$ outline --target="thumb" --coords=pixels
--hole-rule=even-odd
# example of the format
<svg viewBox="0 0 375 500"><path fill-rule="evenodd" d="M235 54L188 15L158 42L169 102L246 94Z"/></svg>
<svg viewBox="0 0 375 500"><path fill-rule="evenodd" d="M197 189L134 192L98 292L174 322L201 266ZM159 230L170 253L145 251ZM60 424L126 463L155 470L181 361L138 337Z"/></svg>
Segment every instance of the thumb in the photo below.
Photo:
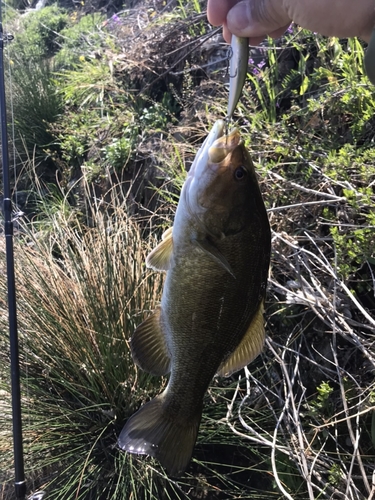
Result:
<svg viewBox="0 0 375 500"><path fill-rule="evenodd" d="M251 38L269 36L278 37L285 31L292 21L283 7L283 2L279 0L242 0L232 7L227 16L227 27L230 32L238 36Z"/></svg>

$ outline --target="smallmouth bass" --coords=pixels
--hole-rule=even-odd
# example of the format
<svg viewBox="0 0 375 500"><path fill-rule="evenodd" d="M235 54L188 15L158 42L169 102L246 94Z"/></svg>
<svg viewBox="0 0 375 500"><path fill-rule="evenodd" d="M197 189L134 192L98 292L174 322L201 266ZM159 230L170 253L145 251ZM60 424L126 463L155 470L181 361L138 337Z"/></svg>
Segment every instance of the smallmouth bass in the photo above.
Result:
<svg viewBox="0 0 375 500"><path fill-rule="evenodd" d="M198 152L183 186L174 221L174 225L164 233L162 240L146 259L147 267L167 272L160 306L153 314L137 327L131 339L132 358L143 370L159 376L171 373L166 389L129 418L118 439L119 447L131 453L146 454L156 457L171 476L179 475L186 470L191 458L201 419L204 395L214 374L228 376L251 362L262 350L265 336L263 313L270 256L271 236L267 214L261 195L252 161L241 140L239 131L235 129L225 136L225 122L218 119Z"/></svg>

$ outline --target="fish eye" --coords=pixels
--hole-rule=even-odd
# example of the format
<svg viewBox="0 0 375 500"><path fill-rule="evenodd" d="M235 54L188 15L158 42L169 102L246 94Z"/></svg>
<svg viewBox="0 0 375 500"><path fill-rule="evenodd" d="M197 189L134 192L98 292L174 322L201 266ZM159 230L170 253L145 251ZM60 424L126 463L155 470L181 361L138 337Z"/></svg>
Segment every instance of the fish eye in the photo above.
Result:
<svg viewBox="0 0 375 500"><path fill-rule="evenodd" d="M246 176L247 172L244 166L240 166L236 168L234 172L234 178L237 180L243 180Z"/></svg>

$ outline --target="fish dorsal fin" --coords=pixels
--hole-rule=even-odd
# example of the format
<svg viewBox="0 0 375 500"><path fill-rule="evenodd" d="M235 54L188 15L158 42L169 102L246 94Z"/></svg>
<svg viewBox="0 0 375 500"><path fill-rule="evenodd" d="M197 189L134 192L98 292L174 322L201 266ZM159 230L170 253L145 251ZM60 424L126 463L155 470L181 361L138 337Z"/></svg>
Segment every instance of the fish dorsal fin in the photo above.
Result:
<svg viewBox="0 0 375 500"><path fill-rule="evenodd" d="M217 247L206 239L195 239L191 242L197 246L207 255L211 258L227 271L235 280L236 278L232 270L230 265L224 256Z"/></svg>
<svg viewBox="0 0 375 500"><path fill-rule="evenodd" d="M150 316L137 327L134 332L130 342L131 350L133 359L136 364L145 371L151 374L159 376L165 375L170 372L170 357L166 342L164 333L161 326L160 319L161 308L157 308L154 313Z"/></svg>
<svg viewBox="0 0 375 500"><path fill-rule="evenodd" d="M171 260L173 249L172 226L164 232L162 236L162 240L149 254L146 259L146 266L153 269L157 271L167 271L170 267Z"/></svg>
<svg viewBox="0 0 375 500"><path fill-rule="evenodd" d="M226 377L239 370L250 363L253 359L259 355L263 348L265 338L264 321L263 317L264 307L264 301L262 301L241 342L230 356L218 369L217 375L224 376Z"/></svg>

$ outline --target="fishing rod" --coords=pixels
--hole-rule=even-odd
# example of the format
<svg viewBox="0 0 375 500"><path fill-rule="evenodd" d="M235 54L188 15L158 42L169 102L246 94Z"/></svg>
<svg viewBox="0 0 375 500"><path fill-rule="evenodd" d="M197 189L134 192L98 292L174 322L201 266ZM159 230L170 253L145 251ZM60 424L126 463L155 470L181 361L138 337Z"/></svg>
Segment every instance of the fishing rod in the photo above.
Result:
<svg viewBox="0 0 375 500"><path fill-rule="evenodd" d="M6 105L4 71L4 60L3 56L4 46L4 42L9 41L13 38L8 35L4 35L2 21L2 6L0 0L0 116L3 182L4 197L3 202L4 224L4 231L6 246L6 257L8 304L11 374L11 387L13 434L14 464L15 476L15 492L17 500L24 500L26 493L26 486L24 468L21 407L20 375L16 299L14 263L13 236L12 207L9 168L9 161Z"/></svg>

